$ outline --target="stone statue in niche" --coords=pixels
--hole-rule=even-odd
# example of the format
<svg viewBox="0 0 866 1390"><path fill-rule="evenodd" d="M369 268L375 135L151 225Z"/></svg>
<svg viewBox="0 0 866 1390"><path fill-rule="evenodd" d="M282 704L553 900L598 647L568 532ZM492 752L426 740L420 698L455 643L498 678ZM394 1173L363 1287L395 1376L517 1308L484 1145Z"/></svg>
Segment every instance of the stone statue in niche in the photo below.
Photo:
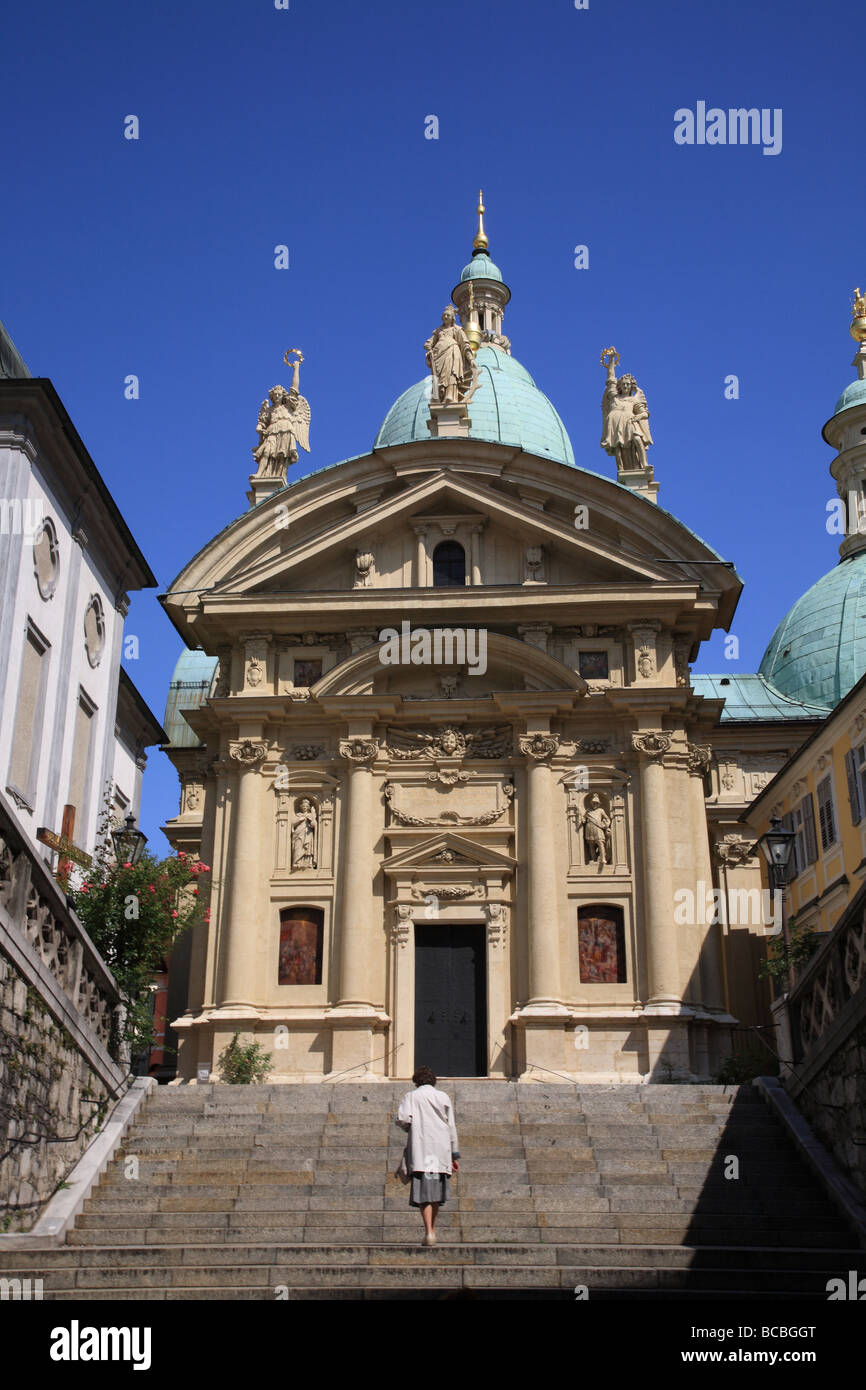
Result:
<svg viewBox="0 0 866 1390"><path fill-rule="evenodd" d="M302 798L296 805L291 824L291 863L293 869L313 869L317 867L317 845L318 823L316 808L309 798Z"/></svg>
<svg viewBox="0 0 866 1390"><path fill-rule="evenodd" d="M587 863L597 863L600 869L610 864L612 856L611 851L611 819L603 804L600 795L594 792L587 799L582 819Z"/></svg>

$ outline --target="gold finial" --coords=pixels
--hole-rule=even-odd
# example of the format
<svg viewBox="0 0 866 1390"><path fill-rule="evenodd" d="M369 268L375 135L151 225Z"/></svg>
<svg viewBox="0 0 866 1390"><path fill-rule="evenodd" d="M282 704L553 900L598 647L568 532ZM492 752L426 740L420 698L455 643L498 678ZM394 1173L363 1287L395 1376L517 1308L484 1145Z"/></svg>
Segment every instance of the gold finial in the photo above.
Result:
<svg viewBox="0 0 866 1390"><path fill-rule="evenodd" d="M467 319L464 325L464 330L474 356L482 342L482 331L478 318L474 298L474 287L470 280L469 285L469 295Z"/></svg>
<svg viewBox="0 0 866 1390"><path fill-rule="evenodd" d="M851 309L852 319L850 330L851 335L857 342L862 343L866 342L866 298L858 286L854 292L854 297Z"/></svg>
<svg viewBox="0 0 866 1390"><path fill-rule="evenodd" d="M478 231L473 243L473 250L485 252L489 249L489 242L484 229L483 220L483 216L485 209L483 203L483 195L482 190L479 190L479 198L477 210L478 218Z"/></svg>

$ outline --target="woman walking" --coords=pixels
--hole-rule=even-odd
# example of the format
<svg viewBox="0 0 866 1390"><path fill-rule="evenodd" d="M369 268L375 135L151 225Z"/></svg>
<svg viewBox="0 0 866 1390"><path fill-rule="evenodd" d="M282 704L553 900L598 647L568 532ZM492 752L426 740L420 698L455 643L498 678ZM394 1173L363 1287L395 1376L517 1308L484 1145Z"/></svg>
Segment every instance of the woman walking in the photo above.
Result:
<svg viewBox="0 0 866 1390"><path fill-rule="evenodd" d="M425 1225L424 1246L436 1245L435 1227L439 1209L447 1200L451 1173L459 1170L458 1141L452 1102L445 1092L436 1089L436 1077L429 1067L420 1067L412 1077L416 1090L403 1096L395 1122L409 1134L406 1161L408 1170L411 1175L410 1206L420 1208Z"/></svg>

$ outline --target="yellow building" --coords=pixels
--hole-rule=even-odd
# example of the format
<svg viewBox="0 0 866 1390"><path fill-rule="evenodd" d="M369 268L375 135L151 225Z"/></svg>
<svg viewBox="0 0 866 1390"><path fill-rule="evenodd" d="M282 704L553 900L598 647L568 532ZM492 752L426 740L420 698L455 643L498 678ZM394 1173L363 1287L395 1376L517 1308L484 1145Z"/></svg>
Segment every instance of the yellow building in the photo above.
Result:
<svg viewBox="0 0 866 1390"><path fill-rule="evenodd" d="M862 678L797 751L751 805L744 818L759 836L769 829L771 817L778 816L783 826L795 834L788 890L789 925L829 932L861 886L866 868L866 677Z"/></svg>

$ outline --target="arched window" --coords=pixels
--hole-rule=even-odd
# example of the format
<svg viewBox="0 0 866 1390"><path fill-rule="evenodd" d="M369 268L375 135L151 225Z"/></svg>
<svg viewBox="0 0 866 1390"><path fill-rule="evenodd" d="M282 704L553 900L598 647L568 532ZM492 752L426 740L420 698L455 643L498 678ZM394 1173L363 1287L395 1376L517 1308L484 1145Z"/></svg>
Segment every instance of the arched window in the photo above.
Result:
<svg viewBox="0 0 866 1390"><path fill-rule="evenodd" d="M579 971L581 983L626 983L626 972L624 916L621 906L607 904L591 904L579 907L578 916L579 950Z"/></svg>
<svg viewBox="0 0 866 1390"><path fill-rule="evenodd" d="M323 932L324 913L322 908L310 906L294 906L280 909L280 928L278 978L278 985L319 985L322 981Z"/></svg>
<svg viewBox="0 0 866 1390"><path fill-rule="evenodd" d="M449 587L466 586L466 561L464 547L454 540L444 540L437 545L433 553L433 582L435 587Z"/></svg>

